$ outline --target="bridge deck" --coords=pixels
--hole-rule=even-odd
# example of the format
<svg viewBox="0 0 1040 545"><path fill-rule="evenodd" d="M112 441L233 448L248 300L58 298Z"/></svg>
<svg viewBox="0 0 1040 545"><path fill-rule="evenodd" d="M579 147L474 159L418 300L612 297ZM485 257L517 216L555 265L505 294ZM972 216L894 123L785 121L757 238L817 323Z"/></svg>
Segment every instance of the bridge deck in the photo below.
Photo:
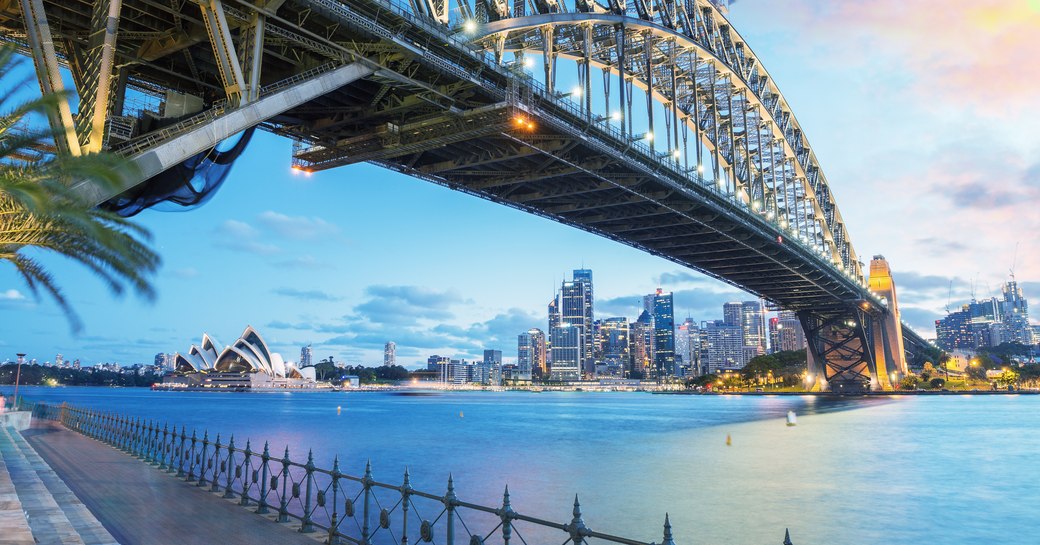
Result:
<svg viewBox="0 0 1040 545"><path fill-rule="evenodd" d="M210 545L214 543L225 545L250 545L258 543L293 545L313 545L321 540L296 532L296 527L265 520L247 509L164 473L145 463L113 448L64 428L56 422L39 422L24 433L28 441L69 487L122 545Z"/></svg>

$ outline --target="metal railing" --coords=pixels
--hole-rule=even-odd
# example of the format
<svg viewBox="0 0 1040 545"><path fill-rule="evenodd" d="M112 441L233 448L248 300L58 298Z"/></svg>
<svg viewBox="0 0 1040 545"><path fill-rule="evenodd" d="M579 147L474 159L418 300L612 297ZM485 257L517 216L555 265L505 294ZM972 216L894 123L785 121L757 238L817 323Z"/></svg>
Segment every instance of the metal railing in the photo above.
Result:
<svg viewBox="0 0 1040 545"><path fill-rule="evenodd" d="M254 450L249 440L244 447L236 446L234 436L224 445L219 436L212 440L207 430L201 434L152 421L66 405L35 404L31 406L33 417L57 421L70 429L119 449L200 488L206 488L259 514L271 514L278 523L298 522L300 533L324 533L326 544L403 545L410 543L466 544L473 545L517 543L523 545L539 543L587 544L658 545L592 530L584 523L577 495L568 522L561 523L521 514L512 508L507 486L500 506L486 506L458 499L451 475L444 493L423 492L412 487L407 469L400 485L377 481L368 462L361 477L341 472L337 456L330 470L316 466L310 451L304 464L291 460L288 446L281 457L271 453L266 442L261 450ZM666 513L661 545L675 545Z"/></svg>

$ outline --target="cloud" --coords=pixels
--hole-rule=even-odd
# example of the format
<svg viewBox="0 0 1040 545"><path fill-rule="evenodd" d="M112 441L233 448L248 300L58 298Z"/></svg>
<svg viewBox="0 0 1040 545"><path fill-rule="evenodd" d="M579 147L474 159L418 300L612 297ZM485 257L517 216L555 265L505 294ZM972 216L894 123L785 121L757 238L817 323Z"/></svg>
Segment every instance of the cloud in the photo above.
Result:
<svg viewBox="0 0 1040 545"><path fill-rule="evenodd" d="M171 273L174 277L182 279L190 279L195 278L199 274L198 270L192 267L186 267L173 270Z"/></svg>
<svg viewBox="0 0 1040 545"><path fill-rule="evenodd" d="M8 289L8 290L0 292L0 301L22 301L26 300L26 296L19 291L15 289Z"/></svg>
<svg viewBox="0 0 1040 545"><path fill-rule="evenodd" d="M263 256L273 255L281 252L281 248L263 241L258 230L244 222L228 219L221 224L214 230L214 245L219 248L240 252Z"/></svg>
<svg viewBox="0 0 1040 545"><path fill-rule="evenodd" d="M302 290L286 287L282 287L271 290L273 294L309 301L327 301L332 302L342 300L343 297L333 295L323 291L317 290Z"/></svg>
<svg viewBox="0 0 1040 545"><path fill-rule="evenodd" d="M300 240L317 238L323 236L336 234L340 231L337 226L317 217L291 216L272 211L265 211L258 216L259 223L269 230L283 237Z"/></svg>
<svg viewBox="0 0 1040 545"><path fill-rule="evenodd" d="M333 264L316 258L311 255L303 255L279 261L275 265L282 267L298 269L331 269L335 268Z"/></svg>
<svg viewBox="0 0 1040 545"><path fill-rule="evenodd" d="M795 0L781 4L753 0L741 3L735 15L784 21L784 27L803 29L796 42L800 49L813 51L812 60L873 73L863 74L864 85L878 86L879 78L889 87L906 87L923 106L932 105L1013 117L1030 106L1035 96L1035 82L1040 80L1040 63L1034 62L1040 50L1036 37L1040 32L1040 7L1036 2L997 0L894 0L818 2L814 0Z"/></svg>

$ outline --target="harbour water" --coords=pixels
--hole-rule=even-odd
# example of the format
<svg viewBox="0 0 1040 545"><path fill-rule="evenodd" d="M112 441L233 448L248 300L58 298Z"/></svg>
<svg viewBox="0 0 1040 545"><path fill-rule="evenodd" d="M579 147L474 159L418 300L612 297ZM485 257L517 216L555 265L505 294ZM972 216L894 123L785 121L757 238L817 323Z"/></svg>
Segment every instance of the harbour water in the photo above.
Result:
<svg viewBox="0 0 1040 545"><path fill-rule="evenodd" d="M507 483L515 511L568 523L575 492L580 496L585 523L596 530L659 543L664 513L669 512L677 544L778 544L789 527L796 544L1035 543L1040 532L1040 463L1040 396L957 396L831 399L814 397L653 395L642 393L594 393L460 392L418 396L392 393L265 393L261 394L158 392L141 389L27 387L22 390L29 399L51 402L67 402L221 434L223 442L232 432L240 448L248 437L256 450L266 439L279 457L288 445L293 459L304 461L310 447L319 466L330 467L336 454L344 471L359 475L370 458L377 480L397 483L408 466L414 488L441 493L451 472L460 499L497 506ZM786 426L788 410L797 413L797 426Z"/></svg>

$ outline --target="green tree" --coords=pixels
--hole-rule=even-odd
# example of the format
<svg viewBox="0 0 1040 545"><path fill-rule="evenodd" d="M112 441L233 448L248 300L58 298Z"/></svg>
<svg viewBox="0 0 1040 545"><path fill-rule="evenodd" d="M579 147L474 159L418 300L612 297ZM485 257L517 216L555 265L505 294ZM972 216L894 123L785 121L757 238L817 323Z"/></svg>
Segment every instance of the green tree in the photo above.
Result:
<svg viewBox="0 0 1040 545"><path fill-rule="evenodd" d="M1019 377L1019 373L1014 370L1010 369L1005 369L996 379L998 385L1005 386L1012 386L1018 383Z"/></svg>
<svg viewBox="0 0 1040 545"><path fill-rule="evenodd" d="M917 376L912 374L908 374L907 376L903 378L900 384L900 388L904 390L916 390L920 380Z"/></svg>
<svg viewBox="0 0 1040 545"><path fill-rule="evenodd" d="M56 135L48 128L40 129L35 116L45 116L55 108L60 96L46 96L15 105L14 90L21 86L11 84L16 66L12 47L0 48L0 79L6 91L0 93L0 129L0 259L13 265L32 293L38 298L42 292L50 295L64 311L73 330L79 332L81 324L52 275L38 259L38 251L53 252L78 262L96 275L116 294L122 294L128 286L145 298L155 297L150 278L160 263L159 257L146 243L150 237L146 230L113 213L97 209L81 200L70 188L71 181L84 180L105 187L115 187L130 165L116 155L104 153L77 156L49 153Z"/></svg>

